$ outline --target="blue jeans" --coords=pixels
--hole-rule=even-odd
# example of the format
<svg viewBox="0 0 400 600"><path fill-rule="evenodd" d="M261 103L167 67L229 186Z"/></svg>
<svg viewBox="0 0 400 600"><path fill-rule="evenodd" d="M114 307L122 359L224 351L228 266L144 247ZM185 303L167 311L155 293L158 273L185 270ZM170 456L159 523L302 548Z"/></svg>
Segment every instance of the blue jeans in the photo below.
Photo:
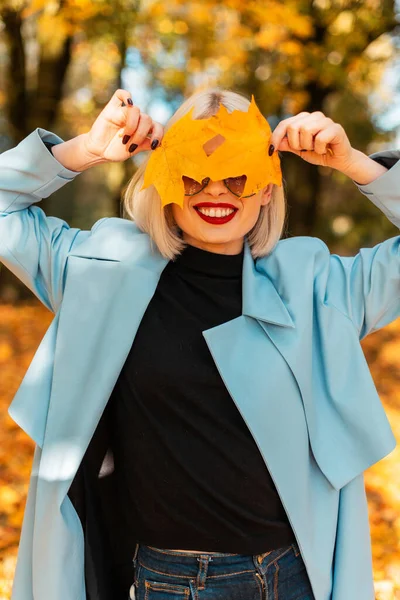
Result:
<svg viewBox="0 0 400 600"><path fill-rule="evenodd" d="M130 589L130 599L141 600L315 600L306 570L297 543L261 554L251 555L213 552L201 553L187 553L137 544L133 561L133 583Z"/></svg>

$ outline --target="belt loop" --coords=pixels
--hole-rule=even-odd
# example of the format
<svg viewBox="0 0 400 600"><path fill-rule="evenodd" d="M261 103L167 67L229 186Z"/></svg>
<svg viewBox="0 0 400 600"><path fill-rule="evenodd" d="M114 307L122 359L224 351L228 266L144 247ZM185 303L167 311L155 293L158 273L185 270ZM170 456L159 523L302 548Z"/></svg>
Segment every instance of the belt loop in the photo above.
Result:
<svg viewBox="0 0 400 600"><path fill-rule="evenodd" d="M139 542L136 543L136 544L134 553L132 561L133 561L134 566L136 566L138 550L139 548Z"/></svg>
<svg viewBox="0 0 400 600"><path fill-rule="evenodd" d="M204 590L207 576L209 563L213 558L208 554L201 554L197 559L199 562L199 566L197 575L196 579L197 589L200 590Z"/></svg>

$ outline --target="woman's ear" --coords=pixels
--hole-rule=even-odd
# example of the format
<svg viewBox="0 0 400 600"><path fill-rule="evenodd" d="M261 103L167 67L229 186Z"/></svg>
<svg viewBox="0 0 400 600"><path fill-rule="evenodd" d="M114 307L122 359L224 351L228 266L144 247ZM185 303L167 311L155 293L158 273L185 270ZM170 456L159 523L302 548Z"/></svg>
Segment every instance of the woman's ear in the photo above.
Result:
<svg viewBox="0 0 400 600"><path fill-rule="evenodd" d="M264 205L268 204L271 199L272 192L274 183L271 183L262 190L261 201L261 205Z"/></svg>

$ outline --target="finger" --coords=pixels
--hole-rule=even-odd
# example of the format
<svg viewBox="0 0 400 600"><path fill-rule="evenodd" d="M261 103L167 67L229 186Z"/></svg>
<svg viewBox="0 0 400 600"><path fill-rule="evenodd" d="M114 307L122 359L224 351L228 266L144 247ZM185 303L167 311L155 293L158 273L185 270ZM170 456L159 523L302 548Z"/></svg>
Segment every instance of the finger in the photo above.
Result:
<svg viewBox="0 0 400 600"><path fill-rule="evenodd" d="M131 138L132 134L137 130L140 120L141 112L138 106L130 106L126 113L126 122L121 135L121 131L119 134L122 139L122 144L132 143Z"/></svg>
<svg viewBox="0 0 400 600"><path fill-rule="evenodd" d="M150 145L153 150L157 147L159 147L162 141L164 134L164 128L162 124L156 121L153 121L153 126L152 133L150 141ZM154 145L154 149L153 146Z"/></svg>
<svg viewBox="0 0 400 600"><path fill-rule="evenodd" d="M315 147L318 148L318 152L322 154L327 153L333 156L335 144L336 146L343 142L345 135L346 135L342 126L339 124L332 122L329 126L322 131L318 133L315 139ZM328 147L328 143L332 147L330 148Z"/></svg>
<svg viewBox="0 0 400 600"><path fill-rule="evenodd" d="M324 130L318 131L314 139L314 150L317 154L321 154L322 155L327 153L327 142L322 139L321 137L317 137L318 135L323 133Z"/></svg>
<svg viewBox="0 0 400 600"><path fill-rule="evenodd" d="M118 134L121 138L124 134L123 130L126 124L129 112L132 108L133 102L128 91L121 89L116 90L111 98L102 111L102 116L112 124L117 126L121 129ZM131 101L132 105L129 105Z"/></svg>
<svg viewBox="0 0 400 600"><path fill-rule="evenodd" d="M300 124L299 129L299 141L301 149L310 150L315 150L315 136L332 122L329 118L329 120L325 117L318 117L316 118L310 119Z"/></svg>
<svg viewBox="0 0 400 600"><path fill-rule="evenodd" d="M296 150L291 147L288 137L284 137L281 142L277 150L281 152L290 152L300 156L301 154L301 150Z"/></svg>
<svg viewBox="0 0 400 600"><path fill-rule="evenodd" d="M288 118L281 121L275 128L271 136L270 143L274 145L276 149L278 149L283 139L287 134L287 129L289 125L298 120L298 119L310 114L310 113L306 112L302 112L297 115Z"/></svg>
<svg viewBox="0 0 400 600"><path fill-rule="evenodd" d="M150 116L144 113L140 113L138 123L133 132L130 132L131 134L128 144L129 146L133 143L139 146L145 141L146 137L153 126L153 122Z"/></svg>
<svg viewBox="0 0 400 600"><path fill-rule="evenodd" d="M164 133L164 127L160 123L153 121L153 125L144 141L141 143L137 151L139 152L146 151L150 150L151 151L159 147L161 143ZM154 147L151 147L153 143Z"/></svg>
<svg viewBox="0 0 400 600"><path fill-rule="evenodd" d="M299 137L299 132L298 125L295 123L290 123L287 127L286 134L288 141L290 147L294 150L299 150L301 149Z"/></svg>
<svg viewBox="0 0 400 600"><path fill-rule="evenodd" d="M288 135L289 141L293 149L299 150L303 149L308 150L314 150L314 136L325 127L332 123L332 120L326 117L321 113L316 112L297 120L288 126Z"/></svg>
<svg viewBox="0 0 400 600"><path fill-rule="evenodd" d="M123 107L128 107L128 103L130 106L134 105L130 92L124 89L117 89L114 93L110 100L109 104L114 108ZM132 102L132 105L129 103Z"/></svg>
<svg viewBox="0 0 400 600"><path fill-rule="evenodd" d="M271 142L276 148L280 149L281 142L285 136L290 140L291 138L292 150L297 150L301 149L300 131L296 131L300 129L300 125L304 125L307 123L313 123L320 122L328 118L320 111L315 111L311 113L305 111L280 122L272 134L271 138ZM309 141L305 140L305 145L310 146ZM296 136L298 136L298 144L296 141ZM289 129L292 133L291 134L287 133ZM332 123L331 119L328 120Z"/></svg>
<svg viewBox="0 0 400 600"><path fill-rule="evenodd" d="M141 147L142 150L153 150L160 146L162 139L164 135L164 128L162 124L154 121L152 127L150 130L148 135L144 141Z"/></svg>

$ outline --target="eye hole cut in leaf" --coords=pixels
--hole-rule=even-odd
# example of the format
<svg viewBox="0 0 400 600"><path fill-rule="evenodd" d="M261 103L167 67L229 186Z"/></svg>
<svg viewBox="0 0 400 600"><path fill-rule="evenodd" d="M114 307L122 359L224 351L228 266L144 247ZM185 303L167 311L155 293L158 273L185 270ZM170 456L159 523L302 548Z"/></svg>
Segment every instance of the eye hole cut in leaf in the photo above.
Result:
<svg viewBox="0 0 400 600"><path fill-rule="evenodd" d="M246 196L257 192L270 183L282 185L282 176L279 157L276 151L272 156L268 156L271 134L271 127L259 110L253 96L247 112L235 110L230 114L222 104L216 114L206 119L192 119L194 107L176 122L166 131L159 147L152 152L144 173L144 182L140 191L153 184L161 197L162 207L175 202L183 209L184 195L183 175L199 181L209 176L214 181L245 174L247 178L242 195ZM226 140L207 156L204 145L219 134Z"/></svg>

